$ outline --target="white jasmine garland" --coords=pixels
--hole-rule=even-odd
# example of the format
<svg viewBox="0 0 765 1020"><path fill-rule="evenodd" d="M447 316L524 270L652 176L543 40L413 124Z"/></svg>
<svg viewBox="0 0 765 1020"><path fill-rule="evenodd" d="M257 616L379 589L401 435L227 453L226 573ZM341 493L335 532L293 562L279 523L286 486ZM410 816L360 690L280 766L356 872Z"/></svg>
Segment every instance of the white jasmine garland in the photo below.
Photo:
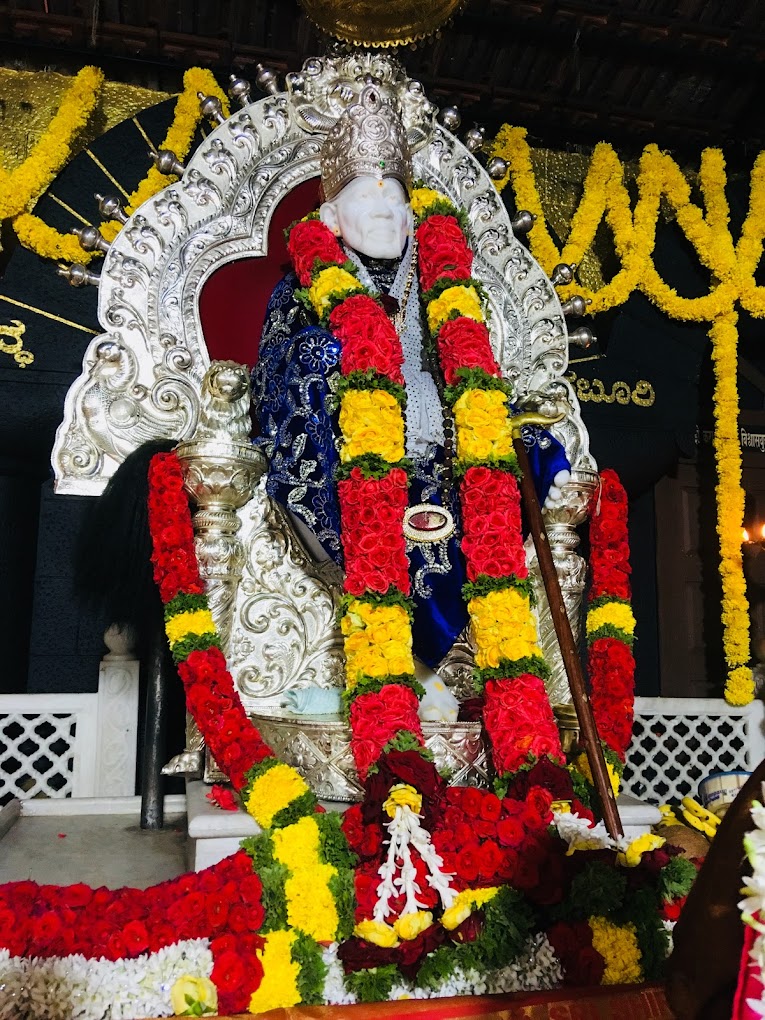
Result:
<svg viewBox="0 0 765 1020"><path fill-rule="evenodd" d="M403 893L406 897L402 916L427 909L416 897L421 890L417 880L417 874L411 852L411 847L417 851L428 869L427 882L437 893L445 910L455 901L456 893L451 886L450 880L453 876L442 871L443 860L433 846L428 832L420 823L420 816L407 805L397 805L393 819L385 825L389 834L388 852L378 872L382 880L377 889L377 900L373 914L373 920L384 923L391 912L390 901Z"/></svg>
<svg viewBox="0 0 765 1020"><path fill-rule="evenodd" d="M169 991L177 979L187 974L209 978L212 972L213 960L207 939L181 941L156 952L125 960L88 959L79 954L45 959L10 957L7 950L0 951L0 1020L137 1020L141 1018L173 1015Z"/></svg>
<svg viewBox="0 0 765 1020"><path fill-rule="evenodd" d="M619 849L626 848L627 841L615 841L609 835L603 822L593 824L590 820L572 812L564 812L554 811L553 816L553 824L560 838L568 844L568 853L572 854L576 850L599 849Z"/></svg>

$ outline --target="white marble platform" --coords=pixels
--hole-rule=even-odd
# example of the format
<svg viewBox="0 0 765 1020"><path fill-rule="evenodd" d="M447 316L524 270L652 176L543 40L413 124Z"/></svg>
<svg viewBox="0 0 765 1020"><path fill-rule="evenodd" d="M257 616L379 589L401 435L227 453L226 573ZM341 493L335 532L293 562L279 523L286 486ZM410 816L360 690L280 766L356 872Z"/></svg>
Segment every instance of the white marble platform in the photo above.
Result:
<svg viewBox="0 0 765 1020"><path fill-rule="evenodd" d="M188 826L188 865L191 870L200 871L220 861L236 852L242 839L258 834L261 830L251 816L242 810L232 811L223 810L206 799L211 787L200 780L186 780L186 802Z"/></svg>
<svg viewBox="0 0 765 1020"><path fill-rule="evenodd" d="M621 794L617 799L617 805L621 819L625 837L631 840L650 831L651 827L660 823L661 813L658 807L642 802L628 794Z"/></svg>

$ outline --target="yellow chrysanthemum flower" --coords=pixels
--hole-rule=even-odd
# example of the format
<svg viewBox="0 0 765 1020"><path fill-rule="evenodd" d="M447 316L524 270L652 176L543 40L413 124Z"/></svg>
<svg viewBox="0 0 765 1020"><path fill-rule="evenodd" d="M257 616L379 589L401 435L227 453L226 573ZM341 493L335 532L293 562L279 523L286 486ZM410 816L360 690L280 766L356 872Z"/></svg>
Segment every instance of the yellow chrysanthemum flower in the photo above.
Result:
<svg viewBox="0 0 765 1020"><path fill-rule="evenodd" d="M424 187L413 190L410 197L410 202L415 216L421 217L426 210L437 202L446 200L446 196L433 189Z"/></svg>
<svg viewBox="0 0 765 1020"><path fill-rule="evenodd" d="M643 976L641 964L642 954L638 943L635 926L631 924L621 926L613 924L602 917L591 917L588 922L592 930L592 946L603 957L606 967L600 984L610 985L640 983Z"/></svg>
<svg viewBox="0 0 765 1020"><path fill-rule="evenodd" d="M275 815L309 790L307 784L295 769L283 763L279 763L257 778L251 787L245 803L248 813L264 828L270 828Z"/></svg>
<svg viewBox="0 0 765 1020"><path fill-rule="evenodd" d="M195 636L215 632L215 626L211 612L207 610L196 610L179 613L167 620L165 624L165 629L168 641L172 645L189 636Z"/></svg>
<svg viewBox="0 0 765 1020"><path fill-rule="evenodd" d="M363 289L362 285L358 279L347 271L337 266L330 266L320 272L309 289L309 298L315 311L320 318L330 309L331 300L334 296Z"/></svg>
<svg viewBox="0 0 765 1020"><path fill-rule="evenodd" d="M263 950L256 951L264 969L261 983L251 997L248 1009L249 1013L258 1014L277 1008L284 1008L298 1004L302 1000L297 985L297 981L300 971L299 965L292 958L292 946L297 936L294 930L272 932L265 936L266 944Z"/></svg>
<svg viewBox="0 0 765 1020"><path fill-rule="evenodd" d="M574 764L576 769L590 784L594 786L594 782L589 762L586 753L582 753L577 758ZM621 781L619 776L611 762L606 761L606 767L610 783L615 796L618 796L621 785Z"/></svg>
<svg viewBox="0 0 765 1020"><path fill-rule="evenodd" d="M630 606L620 602L610 602L591 610L587 613L586 630L588 635L606 625L610 625L621 630L630 635L634 633L635 625L635 618Z"/></svg>
<svg viewBox="0 0 765 1020"><path fill-rule="evenodd" d="M474 286L467 286L459 285L448 288L428 304L427 311L428 327L432 334L436 333L440 327L451 315L455 311L464 316L483 323L484 317L480 298Z"/></svg>
<svg viewBox="0 0 765 1020"><path fill-rule="evenodd" d="M537 642L536 624L530 609L528 597L514 588L502 590L475 597L469 601L468 607L473 633L477 648L476 663L480 668L497 667L502 659L516 660L532 656L543 656Z"/></svg>
<svg viewBox="0 0 765 1020"><path fill-rule="evenodd" d="M320 832L315 816L306 816L295 823L275 831L272 838L274 858L288 868L291 873L284 886L287 903L287 920L290 926L296 928L320 942L330 942L335 938L339 921L335 901L329 886L331 879L338 874L336 868L320 860Z"/></svg>
<svg viewBox="0 0 765 1020"><path fill-rule="evenodd" d="M458 459L470 462L485 461L509 456L514 450L506 395L500 390L468 389L460 396L454 405Z"/></svg>
<svg viewBox="0 0 765 1020"><path fill-rule="evenodd" d="M376 606L353 600L341 622L341 630L345 638L346 672L348 686L352 687L360 676L378 676L409 674L414 674L411 625L407 611L402 606Z"/></svg>
<svg viewBox="0 0 765 1020"><path fill-rule="evenodd" d="M390 463L396 463L404 457L404 420L400 404L393 395L384 390L349 390L342 396L339 422L344 442L341 451L341 460L345 462L366 454L376 454Z"/></svg>

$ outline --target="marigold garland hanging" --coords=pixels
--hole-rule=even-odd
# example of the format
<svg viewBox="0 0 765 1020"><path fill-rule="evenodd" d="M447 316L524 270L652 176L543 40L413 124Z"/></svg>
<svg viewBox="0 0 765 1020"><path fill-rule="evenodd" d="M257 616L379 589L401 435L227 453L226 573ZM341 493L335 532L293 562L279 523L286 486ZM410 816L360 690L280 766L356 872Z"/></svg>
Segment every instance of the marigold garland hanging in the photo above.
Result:
<svg viewBox="0 0 765 1020"><path fill-rule="evenodd" d="M640 158L634 213L623 178L623 169L611 146L599 144L593 154L582 197L564 247L560 253L549 234L534 175L525 129L504 126L498 133L491 151L507 160L508 172L496 185L500 191L510 182L518 208L525 208L537 216L529 236L532 252L548 273L558 261L578 262L591 244L603 216L613 232L615 251L622 265L612 280L596 292L577 285L576 290L591 300L592 313L619 306L636 290L640 290L669 317L683 321L709 322L715 374L714 400L717 514L722 590L723 647L728 671L724 697L733 704L742 705L751 702L754 692L749 661L749 620L740 546L744 501L741 483L741 457L737 431L739 412L737 381L737 302L754 316L765 316L765 288L757 285L753 276L761 259L765 229L765 154L759 154L752 171L749 210L736 245L730 233L724 157L719 149L706 149L702 154L699 177L706 213L691 201L689 184L674 160L654 145L647 145ZM709 293L697 298L683 298L660 277L652 258L662 196L673 210L677 223L712 276Z"/></svg>

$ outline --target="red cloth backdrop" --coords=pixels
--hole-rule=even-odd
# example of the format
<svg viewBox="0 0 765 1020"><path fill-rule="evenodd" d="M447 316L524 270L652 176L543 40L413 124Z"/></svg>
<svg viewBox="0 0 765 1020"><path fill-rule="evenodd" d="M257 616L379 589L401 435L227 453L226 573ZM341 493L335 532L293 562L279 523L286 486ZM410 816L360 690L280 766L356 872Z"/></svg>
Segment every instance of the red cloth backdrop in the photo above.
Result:
<svg viewBox="0 0 765 1020"><path fill-rule="evenodd" d="M292 223L317 207L320 181L316 178L305 182L291 191L275 209L269 227L266 257L242 258L227 264L215 271L205 284L200 297L199 310L203 334L211 360L228 359L252 367L255 363L268 301L275 285L290 268L283 231Z"/></svg>

